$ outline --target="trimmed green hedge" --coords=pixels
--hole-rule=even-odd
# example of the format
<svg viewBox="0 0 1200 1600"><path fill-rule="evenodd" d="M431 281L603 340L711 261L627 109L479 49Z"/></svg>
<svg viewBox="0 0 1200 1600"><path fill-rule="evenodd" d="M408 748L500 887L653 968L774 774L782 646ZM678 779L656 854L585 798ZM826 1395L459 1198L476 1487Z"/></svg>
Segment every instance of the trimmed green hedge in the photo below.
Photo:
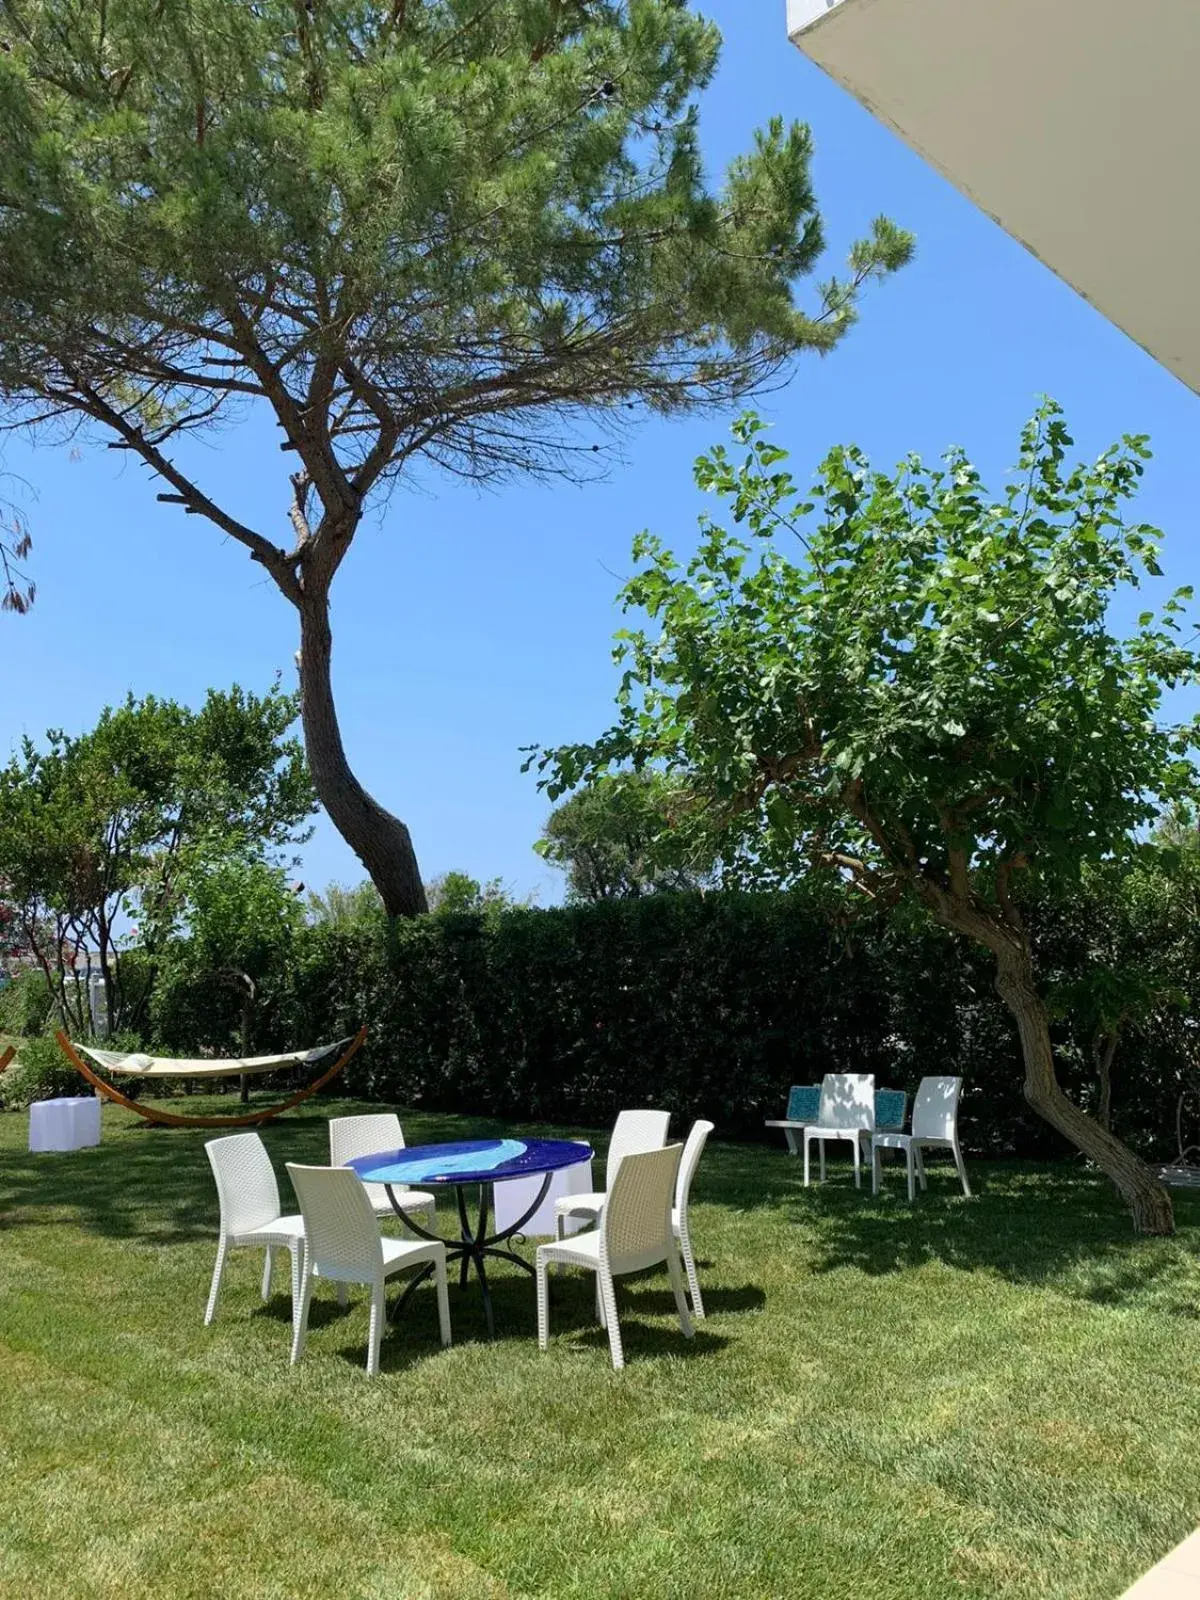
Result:
<svg viewBox="0 0 1200 1600"><path fill-rule="evenodd" d="M925 923L865 920L839 929L801 895L662 894L573 908L431 918L387 928L380 922L306 928L293 949L291 967L264 987L256 1024L263 1049L334 1038L368 1022L371 1041L348 1072L343 1090L383 1101L465 1113L603 1126L622 1105L668 1105L683 1124L703 1113L727 1135L764 1137L763 1119L782 1114L790 1084L817 1081L830 1070L874 1072L881 1084L913 1088L926 1073L959 1073L967 1080L962 1126L970 1148L1050 1155L1064 1148L1023 1103L1019 1050L1009 1016L994 994L987 957ZM1179 1041L1166 1029L1130 1036L1117 1054L1116 1130L1143 1149L1172 1154L1175 1102L1183 1063ZM237 1034L236 1000L220 984L192 983L177 969L154 998L155 1033L163 1049L233 1048ZM1068 1090L1086 1104L1092 1094L1085 1044L1059 1026L1061 1074ZM1063 917L1048 923L1055 964L1070 963L1076 929Z"/></svg>

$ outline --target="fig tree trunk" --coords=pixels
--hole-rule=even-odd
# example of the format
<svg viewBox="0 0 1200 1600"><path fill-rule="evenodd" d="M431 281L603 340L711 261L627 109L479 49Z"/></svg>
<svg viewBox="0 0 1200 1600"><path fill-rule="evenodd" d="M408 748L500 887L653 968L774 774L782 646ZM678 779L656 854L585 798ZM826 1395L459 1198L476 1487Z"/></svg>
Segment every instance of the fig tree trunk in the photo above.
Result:
<svg viewBox="0 0 1200 1600"><path fill-rule="evenodd" d="M1169 1194L1148 1166L1105 1128L1077 1107L1064 1093L1056 1077L1046 1009L1035 984L1030 956L1014 944L1010 949L995 949L997 964L996 988L1016 1021L1023 1054L1025 1070L1024 1095L1031 1107L1109 1177L1131 1210L1136 1231L1149 1235L1168 1235L1174 1232L1173 1210Z"/></svg>
<svg viewBox="0 0 1200 1600"><path fill-rule="evenodd" d="M335 827L357 855L378 890L389 916L416 916L429 909L408 827L377 803L360 784L349 766L342 742L331 685L331 638L327 590L306 590L300 602L301 641L299 671L303 730L309 766L316 793Z"/></svg>
<svg viewBox="0 0 1200 1600"><path fill-rule="evenodd" d="M1024 1096L1032 1108L1108 1176L1130 1209L1136 1232L1154 1235L1169 1235L1174 1233L1173 1210L1169 1194L1150 1168L1118 1139L1070 1100L1057 1081L1047 1012L1036 983L1027 935L1018 916L989 909L970 894L952 894L928 879L918 879L918 889L938 923L985 946L994 956L996 967L995 987L1016 1022L1025 1068Z"/></svg>
<svg viewBox="0 0 1200 1600"><path fill-rule="evenodd" d="M1114 1059L1120 1036L1120 1020L1107 1031L1098 1031L1093 1043L1093 1057L1097 1080L1098 1094L1096 1116L1102 1127L1111 1131L1112 1121L1112 1072Z"/></svg>

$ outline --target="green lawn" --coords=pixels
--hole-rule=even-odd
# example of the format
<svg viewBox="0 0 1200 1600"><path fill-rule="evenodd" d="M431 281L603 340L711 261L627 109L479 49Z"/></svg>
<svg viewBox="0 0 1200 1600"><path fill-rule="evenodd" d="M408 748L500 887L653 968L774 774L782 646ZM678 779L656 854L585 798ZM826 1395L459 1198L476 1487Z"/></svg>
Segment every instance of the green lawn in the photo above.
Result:
<svg viewBox="0 0 1200 1600"><path fill-rule="evenodd" d="M709 1317L689 1346L679 1336L664 1275L619 1287L628 1367L614 1375L584 1277L558 1280L550 1353L536 1351L532 1283L514 1272L495 1281L499 1339L485 1342L476 1290L451 1290L455 1347L438 1350L432 1288L423 1288L384 1344L382 1378L363 1373L367 1313L360 1295L345 1314L319 1289L305 1362L289 1371L286 1277L266 1308L258 1300L259 1254L235 1253L217 1325L202 1327L217 1214L201 1133L153 1130L110 1106L100 1149L30 1158L23 1115L0 1116L0 1596L354 1597L388 1600L466 1600L498 1596L667 1597L1112 1597L1200 1521L1200 1274L1195 1253L1200 1203L1181 1201L1178 1239L1136 1243L1106 1189L1071 1169L974 1165L977 1198L966 1202L944 1168L931 1175L929 1196L910 1210L899 1172L879 1203L857 1194L841 1160L824 1188L801 1189L798 1162L772 1150L711 1146L696 1181L695 1227ZM285 1159L324 1160L326 1103L269 1129L266 1140L281 1173ZM479 1122L408 1116L409 1142L481 1131Z"/></svg>

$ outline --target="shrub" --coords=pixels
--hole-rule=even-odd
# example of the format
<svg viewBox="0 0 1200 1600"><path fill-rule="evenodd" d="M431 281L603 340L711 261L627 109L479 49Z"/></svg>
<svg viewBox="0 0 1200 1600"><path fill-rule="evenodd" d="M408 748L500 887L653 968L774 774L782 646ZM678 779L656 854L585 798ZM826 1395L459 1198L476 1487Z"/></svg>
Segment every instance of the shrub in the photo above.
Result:
<svg viewBox="0 0 1200 1600"><path fill-rule="evenodd" d="M0 1077L0 1108L11 1111L26 1109L33 1101L88 1092L79 1073L67 1060L55 1040L49 1036L22 1039L18 1046L18 1056Z"/></svg>
<svg viewBox="0 0 1200 1600"><path fill-rule="evenodd" d="M43 1032L51 1013L53 1002L51 992L43 973L37 970L23 970L0 988L0 1033L21 1037L38 1035Z"/></svg>

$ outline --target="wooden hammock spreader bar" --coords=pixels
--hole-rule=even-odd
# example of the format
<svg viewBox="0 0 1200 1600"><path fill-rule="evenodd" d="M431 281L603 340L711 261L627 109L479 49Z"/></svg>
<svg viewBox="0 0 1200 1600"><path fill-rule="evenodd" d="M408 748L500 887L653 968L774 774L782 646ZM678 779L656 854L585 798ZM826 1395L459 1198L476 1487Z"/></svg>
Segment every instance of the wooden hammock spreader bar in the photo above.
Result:
<svg viewBox="0 0 1200 1600"><path fill-rule="evenodd" d="M250 1112L218 1116L191 1116L164 1111L141 1104L125 1095L104 1080L86 1064L62 1030L57 1031L56 1039L67 1058L93 1087L106 1097L150 1122L166 1126L193 1128L231 1128L253 1126L269 1121L291 1110L316 1093L340 1073L365 1042L368 1028L362 1026L344 1052L329 1069L302 1090L275 1106Z"/></svg>
<svg viewBox="0 0 1200 1600"><path fill-rule="evenodd" d="M4 1072L14 1059L16 1051L15 1046L10 1046L0 1052L0 1075Z"/></svg>

